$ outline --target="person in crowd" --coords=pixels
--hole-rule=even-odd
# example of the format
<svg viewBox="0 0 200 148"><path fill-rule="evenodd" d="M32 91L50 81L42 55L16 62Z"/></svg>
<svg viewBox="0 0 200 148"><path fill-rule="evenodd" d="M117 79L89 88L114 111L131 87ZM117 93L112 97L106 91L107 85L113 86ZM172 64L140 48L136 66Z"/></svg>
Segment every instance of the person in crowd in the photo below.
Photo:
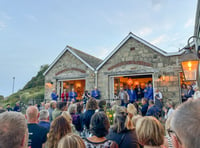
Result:
<svg viewBox="0 0 200 148"><path fill-rule="evenodd" d="M72 118L69 112L67 111L63 111L61 115L66 119L68 123L70 123L71 128L72 132L72 133L76 133L78 135L79 134L75 127L72 123Z"/></svg>
<svg viewBox="0 0 200 148"><path fill-rule="evenodd" d="M66 118L62 116L57 117L55 120L54 119L51 126L50 129L48 136L48 138L47 142L48 148L57 148L59 140L63 137L69 133L71 133L71 127L69 122L67 122Z"/></svg>
<svg viewBox="0 0 200 148"><path fill-rule="evenodd" d="M51 96L52 100L57 101L58 101L58 93L57 95L56 90L53 90L51 94Z"/></svg>
<svg viewBox="0 0 200 148"><path fill-rule="evenodd" d="M7 104L7 106L6 110L8 111L12 111L12 107L11 109L10 104Z"/></svg>
<svg viewBox="0 0 200 148"><path fill-rule="evenodd" d="M136 92L137 100L142 100L140 99L144 96L143 91L140 85L136 85L135 92Z"/></svg>
<svg viewBox="0 0 200 148"><path fill-rule="evenodd" d="M53 120L52 113L55 109L56 107L56 101L51 101L50 104L50 106L48 110L49 114L49 118L50 124Z"/></svg>
<svg viewBox="0 0 200 148"><path fill-rule="evenodd" d="M91 97L92 97L99 100L100 98L100 92L97 88L96 86L91 92Z"/></svg>
<svg viewBox="0 0 200 148"><path fill-rule="evenodd" d="M86 129L89 129L90 121L92 116L95 112L95 111L97 108L97 103L96 99L92 98L90 98L87 103L86 106L86 111L83 116L83 123Z"/></svg>
<svg viewBox="0 0 200 148"><path fill-rule="evenodd" d="M188 98L192 98L192 97L194 94L194 92L191 86L192 85L187 85L187 94L183 96L187 99L183 100L186 101L188 100Z"/></svg>
<svg viewBox="0 0 200 148"><path fill-rule="evenodd" d="M76 113L80 118L80 126L77 126L77 130L80 132L84 131L83 130L83 120L84 116L83 111L83 104L82 103L78 103L77 106L77 113Z"/></svg>
<svg viewBox="0 0 200 148"><path fill-rule="evenodd" d="M158 88L156 88L154 94L154 101L157 107L161 110L162 110L163 104L162 98L163 100L162 94Z"/></svg>
<svg viewBox="0 0 200 148"><path fill-rule="evenodd" d="M137 121L144 116L138 115L135 116L133 116L132 120L134 128L135 126L136 128Z"/></svg>
<svg viewBox="0 0 200 148"><path fill-rule="evenodd" d="M117 148L119 148L118 147L117 143L111 140L107 140L105 136L108 134L110 126L109 121L105 113L103 112L96 112L92 117L90 125L90 129L92 133L93 136L85 139L84 141L87 148L96 147Z"/></svg>
<svg viewBox="0 0 200 148"><path fill-rule="evenodd" d="M165 115L165 119L168 119L173 113L175 109L175 103L173 101L169 101L165 104L167 104L168 111L167 109L164 109Z"/></svg>
<svg viewBox="0 0 200 148"><path fill-rule="evenodd" d="M85 91L82 97L84 105L84 108L86 106L87 102L91 96L90 95L88 91L89 90L85 90Z"/></svg>
<svg viewBox="0 0 200 148"><path fill-rule="evenodd" d="M136 92L133 88L133 86L131 86L130 90L129 88L127 92L129 96L129 103L133 103L137 101L137 97Z"/></svg>
<svg viewBox="0 0 200 148"><path fill-rule="evenodd" d="M70 100L68 101L72 102L76 102L77 93L73 90L75 89L73 87L72 89L69 93L69 98Z"/></svg>
<svg viewBox="0 0 200 148"><path fill-rule="evenodd" d="M77 131L81 131L82 126L81 123L80 115L78 114L77 113L77 105L75 104L71 104L68 109L69 112L72 118L72 122L75 127Z"/></svg>
<svg viewBox="0 0 200 148"><path fill-rule="evenodd" d="M149 106L147 111L146 116L153 116L157 118L159 118L161 110L155 105L154 104L153 100L150 100L149 102Z"/></svg>
<svg viewBox="0 0 200 148"><path fill-rule="evenodd" d="M100 100L98 103L98 109L99 107L98 111L101 111L106 112L106 100Z"/></svg>
<svg viewBox="0 0 200 148"><path fill-rule="evenodd" d="M48 110L41 110L39 114L39 121L38 125L45 128L49 131L50 127L49 117L49 113Z"/></svg>
<svg viewBox="0 0 200 148"><path fill-rule="evenodd" d="M164 138L165 132L163 127L161 123L154 117L142 117L137 121L136 128L137 137L139 142L143 147L144 148L162 148L164 143Z"/></svg>
<svg viewBox="0 0 200 148"><path fill-rule="evenodd" d="M50 106L50 103L48 101L45 105L45 110L48 110Z"/></svg>
<svg viewBox="0 0 200 148"><path fill-rule="evenodd" d="M199 87L197 86L194 87L194 92L193 99L200 99L200 94Z"/></svg>
<svg viewBox="0 0 200 148"><path fill-rule="evenodd" d="M42 127L37 124L38 123L38 119L39 115L37 107L33 106L29 106L26 111L26 115L28 126L29 135L28 146L32 148L40 148L44 147L44 143L45 143L47 139L47 135L48 131L46 128Z"/></svg>
<svg viewBox="0 0 200 148"><path fill-rule="evenodd" d="M143 90L144 98L147 98L148 100L148 87L149 89L148 84L147 82L145 85L145 88Z"/></svg>
<svg viewBox="0 0 200 148"><path fill-rule="evenodd" d="M130 130L134 129L134 125L133 124L132 119L136 114L137 116L137 110L133 104L128 104L127 109L127 113L128 113L126 121L126 127L129 131Z"/></svg>
<svg viewBox="0 0 200 148"><path fill-rule="evenodd" d="M45 103L43 102L41 102L41 104L39 108L39 112L41 110L45 110Z"/></svg>
<svg viewBox="0 0 200 148"><path fill-rule="evenodd" d="M153 88L151 83L148 84L147 97L148 100L153 100L153 95L154 97L153 92Z"/></svg>
<svg viewBox="0 0 200 148"><path fill-rule="evenodd" d="M109 133L106 137L107 139L115 141L118 144L119 148L126 148L124 147L131 148L138 148L139 146L139 144L137 138L136 133L134 129L128 130L126 127L125 120L126 122L127 114L126 109L123 107L117 107L116 110L114 118L114 123L112 127L110 128Z"/></svg>
<svg viewBox="0 0 200 148"><path fill-rule="evenodd" d="M28 132L27 127L26 120L23 114L15 112L5 112L0 114L0 148L27 148L28 142Z"/></svg>
<svg viewBox="0 0 200 148"><path fill-rule="evenodd" d="M148 100L146 98L142 98L141 104L142 102L141 112L142 116L145 116L147 112L148 108Z"/></svg>
<svg viewBox="0 0 200 148"><path fill-rule="evenodd" d="M173 145L176 148L199 148L200 144L199 136L200 134L199 126L200 120L199 112L200 110L200 101L198 100L190 100L192 101L188 101L180 105L175 111L171 120L170 127L168 130L169 135L172 137Z"/></svg>
<svg viewBox="0 0 200 148"><path fill-rule="evenodd" d="M59 141L58 146L58 148L86 148L86 147L83 140L77 135L73 133L70 133L66 135Z"/></svg>
<svg viewBox="0 0 200 148"><path fill-rule="evenodd" d="M68 100L69 95L68 94L66 89L64 89L63 93L61 95L62 102L67 102Z"/></svg>
<svg viewBox="0 0 200 148"><path fill-rule="evenodd" d="M165 123L165 129L166 133L165 131L166 135L164 139L164 146L167 148L173 148L172 138L169 136L168 131L170 129L170 125L172 117L173 117L173 112L167 119Z"/></svg>
<svg viewBox="0 0 200 148"><path fill-rule="evenodd" d="M182 84L181 90L181 94L182 102L184 102L188 99L185 97L187 94L187 88L186 84Z"/></svg>
<svg viewBox="0 0 200 148"><path fill-rule="evenodd" d="M54 119L62 114L62 110L63 112L66 108L66 102L57 102L56 107L56 108L52 113L52 117L53 121Z"/></svg>
<svg viewBox="0 0 200 148"><path fill-rule="evenodd" d="M121 106L127 106L127 105L129 101L129 96L127 92L123 90L123 86L122 88L121 86L120 91L118 95L118 97L121 101Z"/></svg>
<svg viewBox="0 0 200 148"><path fill-rule="evenodd" d="M16 102L15 106L14 107L13 111L17 112L21 112L21 108L20 107L19 102Z"/></svg>

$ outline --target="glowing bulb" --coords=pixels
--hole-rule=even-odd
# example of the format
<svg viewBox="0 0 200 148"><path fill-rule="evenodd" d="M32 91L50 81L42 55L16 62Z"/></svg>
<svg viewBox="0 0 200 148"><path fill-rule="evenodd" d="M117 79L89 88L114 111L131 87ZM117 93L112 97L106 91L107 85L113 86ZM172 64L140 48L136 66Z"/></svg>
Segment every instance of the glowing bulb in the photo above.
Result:
<svg viewBox="0 0 200 148"><path fill-rule="evenodd" d="M188 67L191 68L192 67L192 63L190 62L188 62Z"/></svg>

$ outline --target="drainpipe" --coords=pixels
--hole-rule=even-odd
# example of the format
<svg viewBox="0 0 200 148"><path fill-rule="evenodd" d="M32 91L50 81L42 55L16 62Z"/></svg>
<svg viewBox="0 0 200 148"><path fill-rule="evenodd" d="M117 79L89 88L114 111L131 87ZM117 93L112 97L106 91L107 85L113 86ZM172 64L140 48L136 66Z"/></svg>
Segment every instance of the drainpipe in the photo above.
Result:
<svg viewBox="0 0 200 148"><path fill-rule="evenodd" d="M95 70L95 88L96 86L98 88L97 84L98 86L98 77L97 76L98 72L99 71Z"/></svg>

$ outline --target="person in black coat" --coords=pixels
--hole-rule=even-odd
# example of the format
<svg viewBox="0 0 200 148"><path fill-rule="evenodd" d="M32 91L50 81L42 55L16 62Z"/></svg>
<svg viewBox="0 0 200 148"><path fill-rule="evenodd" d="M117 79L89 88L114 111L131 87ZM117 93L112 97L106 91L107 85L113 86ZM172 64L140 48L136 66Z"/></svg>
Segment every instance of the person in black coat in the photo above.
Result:
<svg viewBox="0 0 200 148"><path fill-rule="evenodd" d="M89 129L90 121L92 116L95 112L95 111L97 108L97 104L96 99L92 98L90 98L87 103L86 106L86 111L83 116L83 125L87 128L85 129Z"/></svg>
<svg viewBox="0 0 200 148"><path fill-rule="evenodd" d="M130 129L129 131L126 127L126 122L127 114L125 108L121 107L117 107L115 114L114 123L113 127L111 127L109 133L106 137L107 139L115 141L118 144L119 148L139 148L139 145L136 134L135 129Z"/></svg>
<svg viewBox="0 0 200 148"><path fill-rule="evenodd" d="M141 110L142 116L145 116L147 112L148 108L148 102L146 98L142 98L142 106Z"/></svg>

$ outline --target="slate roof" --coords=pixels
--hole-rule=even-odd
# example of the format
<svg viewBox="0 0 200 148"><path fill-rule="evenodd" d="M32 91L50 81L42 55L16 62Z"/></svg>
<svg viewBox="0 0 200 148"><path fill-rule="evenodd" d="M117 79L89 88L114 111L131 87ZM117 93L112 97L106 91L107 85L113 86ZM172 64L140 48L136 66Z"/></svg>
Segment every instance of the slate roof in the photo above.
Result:
<svg viewBox="0 0 200 148"><path fill-rule="evenodd" d="M70 46L66 46L66 47L57 57L51 64L47 70L45 71L43 75L46 75L50 70L57 62L68 50L71 53L81 61L92 70L93 70L94 72L97 67L103 60L102 60L91 55L79 50L74 48Z"/></svg>
<svg viewBox="0 0 200 148"><path fill-rule="evenodd" d="M96 69L96 68L103 60L100 59L91 55L79 50L69 46L66 46L69 48L73 51L81 58L85 61L95 69Z"/></svg>

